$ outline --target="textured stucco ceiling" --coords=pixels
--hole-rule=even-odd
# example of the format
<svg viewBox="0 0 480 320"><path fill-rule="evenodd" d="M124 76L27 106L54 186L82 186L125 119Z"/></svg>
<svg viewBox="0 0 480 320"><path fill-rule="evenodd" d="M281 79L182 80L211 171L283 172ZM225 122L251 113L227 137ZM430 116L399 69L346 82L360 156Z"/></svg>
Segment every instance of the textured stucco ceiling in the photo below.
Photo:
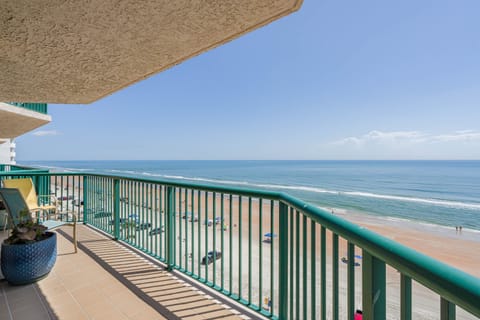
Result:
<svg viewBox="0 0 480 320"><path fill-rule="evenodd" d="M299 9L303 0L66 0L2 0L0 14L0 101L44 102L51 103L90 103L133 83L159 72Z"/></svg>

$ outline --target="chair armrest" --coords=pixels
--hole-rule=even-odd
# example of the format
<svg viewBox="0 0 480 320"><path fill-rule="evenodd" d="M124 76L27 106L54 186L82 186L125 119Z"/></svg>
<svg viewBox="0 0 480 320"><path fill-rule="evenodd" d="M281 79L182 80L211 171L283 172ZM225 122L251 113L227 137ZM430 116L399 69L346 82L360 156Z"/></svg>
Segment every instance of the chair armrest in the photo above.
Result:
<svg viewBox="0 0 480 320"><path fill-rule="evenodd" d="M36 197L40 200L38 201L41 202L44 204L46 203L58 206L59 202L57 198L53 195L39 195ZM48 201L42 200L43 199L48 199Z"/></svg>

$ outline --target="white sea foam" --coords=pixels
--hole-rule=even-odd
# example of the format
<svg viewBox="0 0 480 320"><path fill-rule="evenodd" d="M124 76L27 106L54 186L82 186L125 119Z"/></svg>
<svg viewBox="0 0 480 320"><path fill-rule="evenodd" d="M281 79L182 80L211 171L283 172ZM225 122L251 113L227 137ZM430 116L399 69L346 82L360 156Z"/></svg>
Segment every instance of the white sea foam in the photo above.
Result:
<svg viewBox="0 0 480 320"><path fill-rule="evenodd" d="M187 180L234 185L257 187L271 189L303 191L318 193L323 193L343 195L391 200L400 201L422 203L438 206L466 209L480 210L480 204L472 203L467 203L455 201L436 199L421 198L391 195L379 194L356 191L339 191L307 186L283 185L252 183L241 181L220 180L204 178L193 178L181 176L163 175L154 175L156 176L171 179Z"/></svg>
<svg viewBox="0 0 480 320"><path fill-rule="evenodd" d="M285 185L254 183L243 181L226 180L196 177L188 177L177 175L173 175L157 174L149 172L143 172L128 170L121 170L111 169L110 172L121 173L125 173L133 175L139 175L169 179L201 182L221 184L262 188L271 189L301 191L316 193L330 194L342 196L343 195L357 197L373 198L380 199L398 201L421 203L437 206L463 209L480 210L480 204L476 203L468 203L456 201L437 199L422 198L392 195L380 194L358 191L345 191L331 190L309 186ZM78 171L86 171L89 169L63 168L58 168L58 169Z"/></svg>
<svg viewBox="0 0 480 320"><path fill-rule="evenodd" d="M39 165L35 164L30 166L31 167L42 169L47 169L52 170L56 172L82 172L94 170L95 169L76 168L62 167L43 165Z"/></svg>
<svg viewBox="0 0 480 320"><path fill-rule="evenodd" d="M410 197L390 195L377 194L365 192L344 192L343 194L355 196L375 198L382 199L403 201L412 202L423 203L433 205L449 207L458 208L480 210L480 204L459 202L455 201L444 200L436 199L430 199Z"/></svg>

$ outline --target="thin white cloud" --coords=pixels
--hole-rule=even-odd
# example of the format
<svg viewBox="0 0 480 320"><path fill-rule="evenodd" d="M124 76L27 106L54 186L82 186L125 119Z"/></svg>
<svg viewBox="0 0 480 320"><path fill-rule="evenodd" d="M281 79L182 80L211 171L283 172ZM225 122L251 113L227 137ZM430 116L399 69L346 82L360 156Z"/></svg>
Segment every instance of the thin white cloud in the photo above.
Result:
<svg viewBox="0 0 480 320"><path fill-rule="evenodd" d="M469 142L480 141L480 132L476 132L471 130L465 130L463 131L458 131L452 134L441 134L443 135L432 136L432 141L435 142Z"/></svg>
<svg viewBox="0 0 480 320"><path fill-rule="evenodd" d="M424 142L428 137L427 135L421 132L417 131L400 131L384 132L376 130L373 130L361 136L355 137L349 137L339 140L333 142L330 144L337 145L349 145L362 146L371 143L386 143L390 144L393 143L401 143L410 142L415 143Z"/></svg>
<svg viewBox="0 0 480 320"><path fill-rule="evenodd" d="M384 131L374 130L365 134L357 136L351 136L324 144L319 146L317 157L333 159L447 159L480 159L480 130L465 130L446 133L436 134L427 133L422 131Z"/></svg>
<svg viewBox="0 0 480 320"><path fill-rule="evenodd" d="M470 130L464 130L451 133L434 135L418 131L399 131L385 132L374 130L363 135L355 137L355 136L345 138L340 140L334 141L330 144L335 145L347 145L364 146L370 144L396 144L400 143L405 144L433 143L444 142L480 142L480 131Z"/></svg>
<svg viewBox="0 0 480 320"><path fill-rule="evenodd" d="M33 131L32 135L37 136L55 136L61 134L58 131L54 130L42 130L34 132Z"/></svg>

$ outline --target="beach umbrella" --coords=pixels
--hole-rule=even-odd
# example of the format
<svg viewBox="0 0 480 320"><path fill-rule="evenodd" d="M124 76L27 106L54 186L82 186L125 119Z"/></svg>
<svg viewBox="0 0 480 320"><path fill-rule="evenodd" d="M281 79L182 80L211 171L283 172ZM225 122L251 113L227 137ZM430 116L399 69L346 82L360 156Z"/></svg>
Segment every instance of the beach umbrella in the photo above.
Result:
<svg viewBox="0 0 480 320"><path fill-rule="evenodd" d="M273 238L277 236L274 232L273 234L269 232L270 233L265 233L264 237L265 236L266 237Z"/></svg>
<svg viewBox="0 0 480 320"><path fill-rule="evenodd" d="M360 255L355 255L355 258L360 259L362 259L362 256Z"/></svg>

